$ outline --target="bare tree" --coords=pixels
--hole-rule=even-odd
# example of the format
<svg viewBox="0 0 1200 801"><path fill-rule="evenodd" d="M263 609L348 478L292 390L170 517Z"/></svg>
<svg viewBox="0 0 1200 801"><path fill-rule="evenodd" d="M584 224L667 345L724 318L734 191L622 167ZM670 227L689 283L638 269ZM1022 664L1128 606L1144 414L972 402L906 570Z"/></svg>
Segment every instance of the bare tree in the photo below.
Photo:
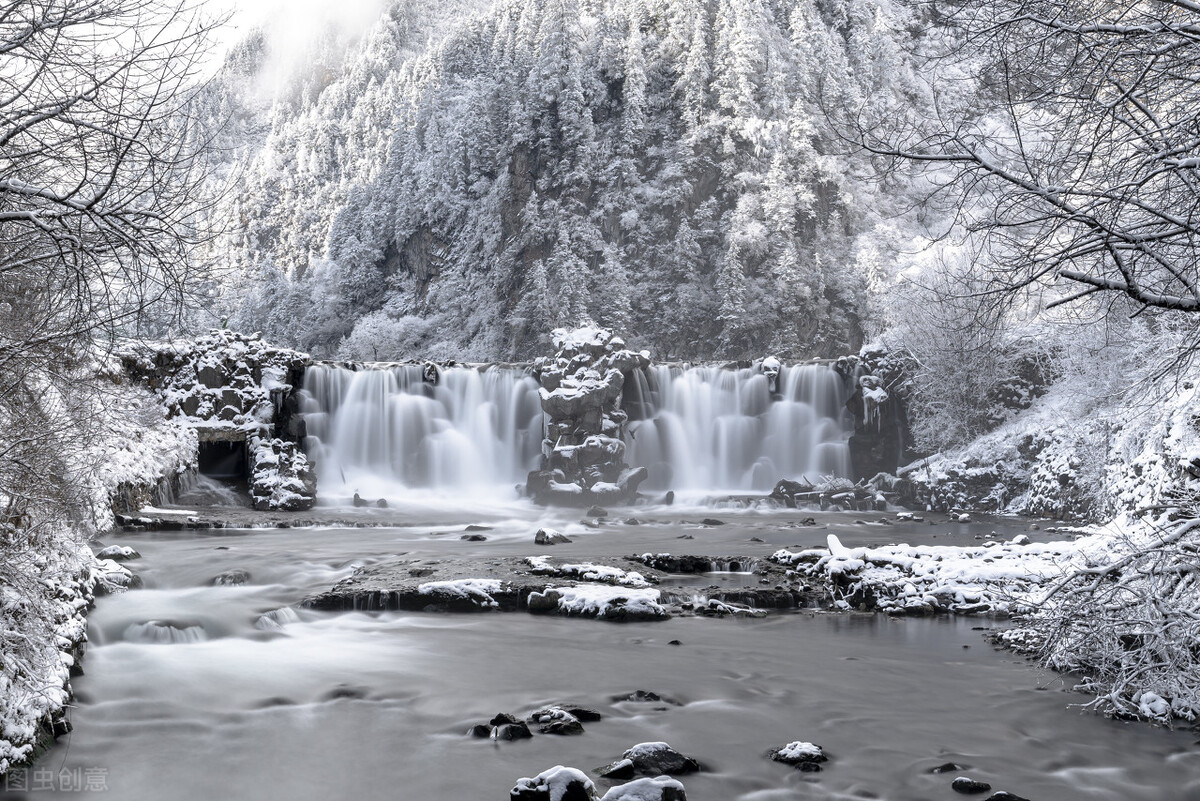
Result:
<svg viewBox="0 0 1200 801"><path fill-rule="evenodd" d="M911 1L911 5L940 33L923 41L929 52L929 115L904 121L871 118L871 109L863 109L859 127L862 143L875 153L931 166L930 177L954 197L959 223L969 231L986 233L994 251L987 277L997 293L1051 285L1048 307L1100 293L1118 293L1143 306L1176 311L1200 311L1200 4L1191 0L1142 0L1135 2L1064 0L996 0L992 2Z"/></svg>
<svg viewBox="0 0 1200 801"><path fill-rule="evenodd" d="M155 306L178 304L193 278L191 252L209 236L202 226L204 208L197 202L208 174L208 144L192 112L211 27L186 0L8 0L0 3L0 407L0 414L16 420L45 399L55 376L68 383L78 380L72 369L100 341L136 331L138 322ZM32 461L15 459L25 439L0 437L0 458L8 472ZM32 475L0 485L11 502L18 489L46 476Z"/></svg>
<svg viewBox="0 0 1200 801"><path fill-rule="evenodd" d="M210 148L193 113L211 24L186 0L0 0L0 708L16 732L53 712L63 682L56 627L73 613L57 588L76 580L86 565L80 542L88 530L93 466L85 460L86 446L104 422L106 404L94 365L115 337L138 332L139 323L154 309L177 307L193 279L191 251L205 240L203 198ZM20 756L22 745L0 738L0 775Z"/></svg>

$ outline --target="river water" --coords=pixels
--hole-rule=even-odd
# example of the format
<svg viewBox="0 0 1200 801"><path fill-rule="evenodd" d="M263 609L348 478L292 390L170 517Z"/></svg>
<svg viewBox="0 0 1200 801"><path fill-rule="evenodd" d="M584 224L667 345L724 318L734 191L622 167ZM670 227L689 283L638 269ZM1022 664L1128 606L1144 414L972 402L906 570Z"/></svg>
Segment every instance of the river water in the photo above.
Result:
<svg viewBox="0 0 1200 801"><path fill-rule="evenodd" d="M799 801L803 799L954 799L949 783L960 772L1036 801L1200 799L1200 752L1193 733L1105 720L1068 706L1084 699L1065 690L1062 678L988 645L976 627L997 625L982 619L909 619L800 612L757 619L675 619L659 623L625 624L513 614L464 615L283 613L282 631L257 628L259 617L327 587L366 562L403 552L430 557L533 554L532 533L545 524L567 531L575 542L553 549L554 556L589 556L647 551L765 556L778 547L821 543L832 530L848 545L894 541L974 543L976 534L1025 531L1026 523L860 525L858 515L660 508L636 511L642 525L613 522L595 530L579 526L577 517L516 504L469 511L424 506L390 510L407 522L392 528L230 530L131 534L111 539L138 548L145 589L101 599L90 618L91 642L71 719L76 729L36 764L41 780L57 789L30 797L77 797L76 782L86 772L118 799L317 799L502 800L516 780L562 763L590 771L639 742L664 740L705 764L706 772L683 778L690 801ZM582 736L499 743L468 738L466 729L503 711L524 714L548 703L571 700L604 713ZM765 751L799 738L820 744L833 756L823 773L804 774L762 758ZM679 705L612 700L640 688L673 698ZM244 586L211 586L213 576L233 568L250 572ZM466 524L490 525L486 543L459 539ZM928 772L946 761L970 768L942 775ZM710 529L696 523L714 515L729 523Z"/></svg>

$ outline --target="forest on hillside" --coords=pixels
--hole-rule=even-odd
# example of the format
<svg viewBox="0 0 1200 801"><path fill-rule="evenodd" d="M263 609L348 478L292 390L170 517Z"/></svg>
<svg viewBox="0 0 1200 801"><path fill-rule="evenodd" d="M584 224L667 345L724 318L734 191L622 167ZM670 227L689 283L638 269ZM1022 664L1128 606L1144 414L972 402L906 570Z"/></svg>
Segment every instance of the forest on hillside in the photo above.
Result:
<svg viewBox="0 0 1200 801"><path fill-rule="evenodd" d="M262 78L273 58L270 36L251 33L232 51L207 100L235 181L218 208L229 229L208 257L220 278L217 308L227 323L321 355L380 360L409 358L520 359L546 351L550 329L590 319L618 330L660 358L830 357L853 350L874 334L872 306L905 239L927 235L936 204L920 204L921 186L908 172L855 146L851 134L864 111L881 120L915 113L929 99L912 61L930 30L926 12L881 0L621 0L510 0L433 8L412 0L392 0L372 28L357 37L328 35L314 42L302 68L264 91Z"/></svg>

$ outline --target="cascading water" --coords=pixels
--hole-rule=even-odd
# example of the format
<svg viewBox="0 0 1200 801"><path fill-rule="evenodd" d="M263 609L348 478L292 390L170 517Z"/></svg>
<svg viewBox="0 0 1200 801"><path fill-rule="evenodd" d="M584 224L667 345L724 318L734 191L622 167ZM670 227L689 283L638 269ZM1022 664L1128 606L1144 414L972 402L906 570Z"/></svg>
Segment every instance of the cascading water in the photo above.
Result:
<svg viewBox="0 0 1200 801"><path fill-rule="evenodd" d="M544 429L536 382L518 369L455 367L443 369L436 384L425 380L421 365L397 365L357 371L330 365L314 365L306 371L301 406L308 433L306 449L316 457L321 498L340 503L356 492L366 499L384 498L416 489L509 492L536 465Z"/></svg>
<svg viewBox="0 0 1200 801"><path fill-rule="evenodd" d="M731 370L715 367L685 367L660 365L633 374L626 385L625 408L631 418L626 437L628 463L648 468L650 475L643 488L689 491L724 490L770 490L780 478L806 479L814 483L827 476L848 477L851 472L847 439L852 428L845 406L847 396L843 381L835 371L825 365L797 365L780 369L776 394L772 395L768 378L756 369Z"/></svg>

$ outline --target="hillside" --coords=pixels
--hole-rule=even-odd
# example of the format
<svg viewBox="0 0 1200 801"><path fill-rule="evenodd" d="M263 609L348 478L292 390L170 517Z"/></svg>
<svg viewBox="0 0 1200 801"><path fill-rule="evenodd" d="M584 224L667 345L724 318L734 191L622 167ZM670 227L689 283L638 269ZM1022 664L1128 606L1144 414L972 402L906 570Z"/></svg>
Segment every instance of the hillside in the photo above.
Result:
<svg viewBox="0 0 1200 801"><path fill-rule="evenodd" d="M464 13L462 3L435 12L412 0L397 0L360 41L327 39L275 96L257 125L231 125L237 183L224 208L232 230L211 258L231 274L221 283L220 311L232 324L318 354L362 358L519 358L544 349L552 327L588 318L629 333L631 340L666 358L834 355L862 343L872 275L880 260L881 224L906 193L881 181L871 163L838 139L839 118L850 108L913 105L904 50L908 35L889 4L878 0L778 2L500 0ZM265 102L255 77L269 62L266 41L251 36L231 56L213 100L226 119L252 119Z"/></svg>

